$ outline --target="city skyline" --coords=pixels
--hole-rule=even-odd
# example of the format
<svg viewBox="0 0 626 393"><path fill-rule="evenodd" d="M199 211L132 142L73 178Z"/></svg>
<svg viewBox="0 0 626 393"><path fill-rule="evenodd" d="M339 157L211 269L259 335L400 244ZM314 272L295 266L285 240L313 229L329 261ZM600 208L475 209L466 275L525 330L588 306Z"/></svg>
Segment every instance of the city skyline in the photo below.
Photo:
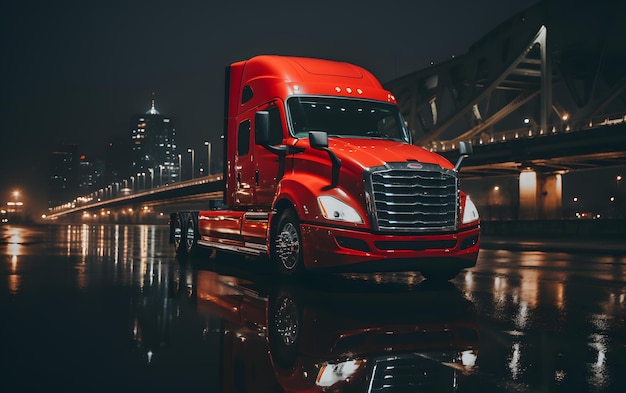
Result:
<svg viewBox="0 0 626 393"><path fill-rule="evenodd" d="M150 95L150 106L148 110L131 117L126 135L108 143L87 155L84 147L77 144L62 144L49 153L48 207L54 207L63 204L79 197L83 197L114 184L118 191L125 188L131 190L137 188L140 183L139 176L148 179L142 188L160 186L180 181L180 159L175 140L175 119L158 111L156 107L156 93ZM137 179L136 185L133 180Z"/></svg>
<svg viewBox="0 0 626 393"><path fill-rule="evenodd" d="M50 147L64 142L83 145L88 156L111 140L125 134L129 117L145 105L146 97L156 91L161 111L177 118L177 136L182 149L202 149L205 141L218 144L223 122L223 70L229 63L265 53L318 57L351 62L368 68L383 82L465 52L472 43L504 20L537 2L532 0L509 3L487 0L474 3L459 2L455 7L437 3L420 4L409 0L386 4L370 1L327 2L315 6L278 1L269 6L253 2L211 4L202 2L191 2L176 6L165 1L138 2L101 5L66 2L12 3L4 7L0 20L0 43L6 61L5 80L0 98L0 127L6 145L12 147L1 157L0 194L3 200L14 189L19 188L32 205L44 208L46 198L39 195L48 171L47 160Z"/></svg>

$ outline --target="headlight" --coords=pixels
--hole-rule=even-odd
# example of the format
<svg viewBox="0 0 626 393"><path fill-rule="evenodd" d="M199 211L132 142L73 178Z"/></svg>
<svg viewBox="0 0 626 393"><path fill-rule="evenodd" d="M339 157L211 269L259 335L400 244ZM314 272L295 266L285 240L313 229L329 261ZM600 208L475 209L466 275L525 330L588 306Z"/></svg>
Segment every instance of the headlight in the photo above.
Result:
<svg viewBox="0 0 626 393"><path fill-rule="evenodd" d="M326 364L322 366L318 374L316 381L316 386L329 387L340 381L344 381L351 377L358 369L363 361L356 359L358 360L349 360L341 363L333 364Z"/></svg>
<svg viewBox="0 0 626 393"><path fill-rule="evenodd" d="M473 367L476 365L477 355L477 351L473 350L467 350L462 352L460 356L461 362L463 365L469 368Z"/></svg>
<svg viewBox="0 0 626 393"><path fill-rule="evenodd" d="M463 212L462 223L465 224L475 221L479 219L479 215L476 207L472 201L471 200L469 196L466 196L465 207Z"/></svg>
<svg viewBox="0 0 626 393"><path fill-rule="evenodd" d="M356 210L347 204L332 196L321 196L317 198L322 214L326 219L354 223L363 223L363 220Z"/></svg>

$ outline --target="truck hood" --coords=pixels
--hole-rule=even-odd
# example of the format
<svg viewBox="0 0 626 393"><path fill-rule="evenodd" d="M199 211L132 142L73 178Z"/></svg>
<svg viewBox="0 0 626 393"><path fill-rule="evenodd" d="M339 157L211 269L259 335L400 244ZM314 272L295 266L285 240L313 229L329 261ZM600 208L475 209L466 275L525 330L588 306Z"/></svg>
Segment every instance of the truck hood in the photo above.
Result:
<svg viewBox="0 0 626 393"><path fill-rule="evenodd" d="M374 139L360 139L329 137L329 147L342 161L342 165L354 165L359 166L363 169L385 165L388 162L398 162L417 161L423 163L437 164L443 168L453 169L454 165L450 161L439 155L417 146L392 140Z"/></svg>

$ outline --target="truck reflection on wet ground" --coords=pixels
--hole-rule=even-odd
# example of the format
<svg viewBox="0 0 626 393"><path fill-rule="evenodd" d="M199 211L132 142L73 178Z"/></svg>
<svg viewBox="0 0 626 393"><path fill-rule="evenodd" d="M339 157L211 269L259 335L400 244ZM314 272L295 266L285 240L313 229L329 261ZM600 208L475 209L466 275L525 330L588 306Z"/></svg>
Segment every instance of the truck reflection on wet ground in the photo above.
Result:
<svg viewBox="0 0 626 393"><path fill-rule="evenodd" d="M32 228L0 227L0 313L2 317L0 359L2 382L11 391L56 390L69 391L168 391L184 389L214 392L365 391L393 383L399 392L416 385L423 391L592 391L603 392L624 391L626 379L622 372L626 359L626 288L623 282L626 266L623 256L492 250L481 251L479 264L445 285L429 283L416 273L352 274L315 277L291 284L277 279L266 265L232 259L228 254L184 260L174 258L166 228L158 226L69 225Z"/></svg>
<svg viewBox="0 0 626 393"><path fill-rule="evenodd" d="M393 389L419 388L423 391L452 391L473 372L479 350L476 314L472 304L451 283L434 285L424 282L410 289L400 282L383 284L345 278L340 276L317 278L311 282L301 282L297 285L267 284L268 277L255 281L221 275L211 270L194 270L196 305L211 315L218 315L223 319L225 384L225 391L252 391L250 387L269 389L276 383L285 391L325 391L331 387L340 391L379 391ZM267 369L265 373L254 372L260 367ZM240 376L230 382L227 375Z"/></svg>

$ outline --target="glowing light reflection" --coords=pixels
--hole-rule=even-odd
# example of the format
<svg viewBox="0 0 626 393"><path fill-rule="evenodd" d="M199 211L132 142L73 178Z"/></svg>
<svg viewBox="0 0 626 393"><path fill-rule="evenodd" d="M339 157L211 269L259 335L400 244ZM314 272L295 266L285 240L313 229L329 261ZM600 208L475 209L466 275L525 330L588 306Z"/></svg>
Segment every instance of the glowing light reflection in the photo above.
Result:
<svg viewBox="0 0 626 393"><path fill-rule="evenodd" d="M603 334L592 334L590 338L592 340L588 345L598 352L593 362L588 363L588 383L600 390L608 384L609 380L609 373L606 364L606 358L608 343L608 337Z"/></svg>
<svg viewBox="0 0 626 393"><path fill-rule="evenodd" d="M494 277L494 291L493 289L494 297L494 304L497 315L506 315L506 287L507 287L505 278L498 276Z"/></svg>
<svg viewBox="0 0 626 393"><path fill-rule="evenodd" d="M9 275L8 276L8 285L9 293L13 295L14 295L20 292L19 291L21 283L21 278L19 275L15 274L11 274Z"/></svg>
<svg viewBox="0 0 626 393"><path fill-rule="evenodd" d="M508 367L511 373L511 377L515 380L519 378L523 370L521 363L521 353L520 342L515 342L512 347L512 352L509 359Z"/></svg>

